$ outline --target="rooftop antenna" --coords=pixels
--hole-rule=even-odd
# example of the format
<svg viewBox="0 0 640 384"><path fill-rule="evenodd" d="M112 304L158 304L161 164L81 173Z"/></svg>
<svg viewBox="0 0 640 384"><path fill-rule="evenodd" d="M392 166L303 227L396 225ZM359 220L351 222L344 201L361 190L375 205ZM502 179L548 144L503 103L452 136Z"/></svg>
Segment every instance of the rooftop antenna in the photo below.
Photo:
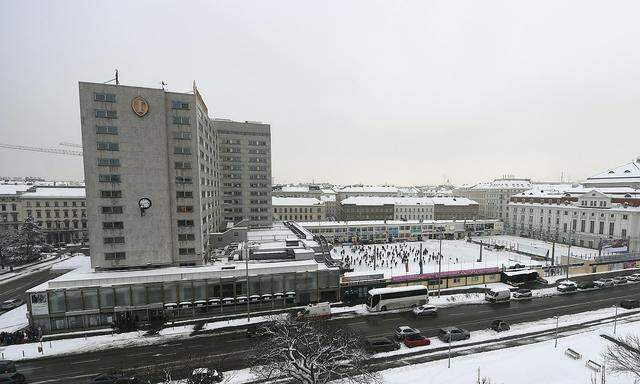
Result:
<svg viewBox="0 0 640 384"><path fill-rule="evenodd" d="M103 83L106 84L110 83L114 81L115 81L115 84L118 85L119 85L119 80L118 71L116 68L115 73L115 78L109 80Z"/></svg>
<svg viewBox="0 0 640 384"><path fill-rule="evenodd" d="M167 84L163 81L160 82L160 83L163 90L167 90L165 88Z"/></svg>

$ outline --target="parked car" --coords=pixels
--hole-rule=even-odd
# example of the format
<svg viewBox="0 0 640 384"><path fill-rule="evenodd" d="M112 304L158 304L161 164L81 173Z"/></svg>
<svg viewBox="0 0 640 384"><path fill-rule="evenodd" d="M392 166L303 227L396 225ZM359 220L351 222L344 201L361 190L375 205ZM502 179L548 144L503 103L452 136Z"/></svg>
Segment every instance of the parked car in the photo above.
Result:
<svg viewBox="0 0 640 384"><path fill-rule="evenodd" d="M437 314L437 307L433 305L429 305L428 304L424 305L421 305L417 307L416 307L412 310L414 315L417 316L436 316Z"/></svg>
<svg viewBox="0 0 640 384"><path fill-rule="evenodd" d="M466 330L455 327L446 327L440 329L438 335L439 339L445 342L452 341L465 340L470 338L470 332Z"/></svg>
<svg viewBox="0 0 640 384"><path fill-rule="evenodd" d="M491 329L495 330L496 332L500 332L510 330L510 326L507 322L500 320L494 320L491 324Z"/></svg>
<svg viewBox="0 0 640 384"><path fill-rule="evenodd" d="M513 298L520 299L532 298L532 293L530 289L525 289L523 288L518 290L512 294Z"/></svg>
<svg viewBox="0 0 640 384"><path fill-rule="evenodd" d="M507 288L493 288L486 291L485 294L485 300L491 303L507 302L510 301L511 295L511 291Z"/></svg>
<svg viewBox="0 0 640 384"><path fill-rule="evenodd" d="M400 344L396 341L386 337L376 337L367 339L365 343L367 348L371 353L386 352L396 350L400 348Z"/></svg>
<svg viewBox="0 0 640 384"><path fill-rule="evenodd" d="M561 283L561 284L557 286L557 290L560 292L573 292L577 290L577 285L575 282L566 280Z"/></svg>
<svg viewBox="0 0 640 384"><path fill-rule="evenodd" d="M328 302L322 302L320 303L307 305L304 310L297 313L296 320L318 320L327 319L331 317L331 310L330 306Z"/></svg>
<svg viewBox="0 0 640 384"><path fill-rule="evenodd" d="M22 384L26 383L26 381L25 376L19 373L8 373L0 374L0 383L3 384Z"/></svg>
<svg viewBox="0 0 640 384"><path fill-rule="evenodd" d="M223 381L223 377L222 373L214 369L204 368L197 368L192 371L191 379L190 382L200 384L208 384L219 383Z"/></svg>
<svg viewBox="0 0 640 384"><path fill-rule="evenodd" d="M624 284L626 284L628 281L626 277L624 276L618 276L613 278L613 281L615 285Z"/></svg>
<svg viewBox="0 0 640 384"><path fill-rule="evenodd" d="M18 307L25 303L22 299L11 299L5 301L0 304L0 309L3 310L10 310Z"/></svg>
<svg viewBox="0 0 640 384"><path fill-rule="evenodd" d="M270 328L273 324L273 322L265 322L267 323L249 325L246 330L245 334L247 338L256 338L267 337L273 335L273 333Z"/></svg>
<svg viewBox="0 0 640 384"><path fill-rule="evenodd" d="M640 308L640 300L630 299L625 299L627 300L622 300L620 303L620 307L627 309L629 309Z"/></svg>
<svg viewBox="0 0 640 384"><path fill-rule="evenodd" d="M100 374L88 380L88 384L142 384L142 381L137 378L133 376L128 376L116 374Z"/></svg>
<svg viewBox="0 0 640 384"><path fill-rule="evenodd" d="M16 372L16 369L14 361L8 360L0 360L0 374L8 373L12 373Z"/></svg>
<svg viewBox="0 0 640 384"><path fill-rule="evenodd" d="M596 288L596 284L592 281L584 281L586 282L581 282L577 284L578 289L584 290L585 289L591 289Z"/></svg>
<svg viewBox="0 0 640 384"><path fill-rule="evenodd" d="M406 346L410 348L419 346L423 346L430 345L430 340L427 338L417 333L413 333L415 334L410 334L405 337L403 342Z"/></svg>
<svg viewBox="0 0 640 384"><path fill-rule="evenodd" d="M627 280L630 281L640 281L640 273L637 273L627 276Z"/></svg>
<svg viewBox="0 0 640 384"><path fill-rule="evenodd" d="M595 285L599 288L610 287L614 285L614 283L613 279L609 278L603 278L605 279L601 279L594 281Z"/></svg>
<svg viewBox="0 0 640 384"><path fill-rule="evenodd" d="M418 329L407 326L400 326L395 329L395 338L398 340L404 340L405 337L410 334L419 334L420 332Z"/></svg>

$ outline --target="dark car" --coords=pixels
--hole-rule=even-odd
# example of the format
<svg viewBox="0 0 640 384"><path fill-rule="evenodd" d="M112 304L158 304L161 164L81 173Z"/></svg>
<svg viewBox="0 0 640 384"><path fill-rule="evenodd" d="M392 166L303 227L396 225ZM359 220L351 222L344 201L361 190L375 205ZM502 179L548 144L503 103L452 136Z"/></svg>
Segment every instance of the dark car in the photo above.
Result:
<svg viewBox="0 0 640 384"><path fill-rule="evenodd" d="M10 360L0 360L0 374L8 373L12 373L16 372L16 368L14 362Z"/></svg>
<svg viewBox="0 0 640 384"><path fill-rule="evenodd" d="M406 346L410 348L419 346L423 346L430 345L430 340L427 338L417 333L413 333L415 334L410 334L405 336L404 341L403 341Z"/></svg>
<svg viewBox="0 0 640 384"><path fill-rule="evenodd" d="M24 304L24 301L21 299L10 299L0 303L0 309L3 310L9 310L14 309Z"/></svg>
<svg viewBox="0 0 640 384"><path fill-rule="evenodd" d="M581 282L577 284L578 289L584 290L585 289L592 289L596 288L596 284L592 281L584 281L586 282Z"/></svg>
<svg viewBox="0 0 640 384"><path fill-rule="evenodd" d="M268 337L274 334L271 328L272 323L265 323L261 324L251 325L246 329L246 338L257 338Z"/></svg>
<svg viewBox="0 0 640 384"><path fill-rule="evenodd" d="M631 309L638 308L640 307L640 300L630 299L626 299L628 300L622 300L620 303L620 307L627 309Z"/></svg>
<svg viewBox="0 0 640 384"><path fill-rule="evenodd" d="M365 343L367 348L371 353L386 352L396 350L400 348L400 344L394 340L386 337L376 337L367 339Z"/></svg>
<svg viewBox="0 0 640 384"><path fill-rule="evenodd" d="M0 383L5 384L24 384L26 381L25 376L19 373L8 373L0 374Z"/></svg>
<svg viewBox="0 0 640 384"><path fill-rule="evenodd" d="M142 384L142 381L137 378L133 376L129 376L114 374L100 374L88 380L88 384Z"/></svg>
<svg viewBox="0 0 640 384"><path fill-rule="evenodd" d="M506 331L510 329L510 325L504 321L500 320L496 320L491 323L491 329L492 329L497 332L499 332Z"/></svg>
<svg viewBox="0 0 640 384"><path fill-rule="evenodd" d="M446 327L441 329L440 330L438 336L443 342L463 340L469 339L470 335L469 331L455 327Z"/></svg>

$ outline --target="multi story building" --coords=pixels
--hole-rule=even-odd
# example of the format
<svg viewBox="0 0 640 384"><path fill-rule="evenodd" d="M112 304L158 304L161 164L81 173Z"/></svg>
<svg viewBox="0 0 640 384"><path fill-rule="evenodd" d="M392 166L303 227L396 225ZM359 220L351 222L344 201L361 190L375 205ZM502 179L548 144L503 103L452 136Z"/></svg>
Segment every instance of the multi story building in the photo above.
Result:
<svg viewBox="0 0 640 384"><path fill-rule="evenodd" d="M482 218L507 220L508 216L508 205L510 196L532 188L532 184L530 179L505 178L500 178L489 182L485 182L462 187L454 190L455 196L465 197L478 203L478 217Z"/></svg>
<svg viewBox="0 0 640 384"><path fill-rule="evenodd" d="M276 197L272 197L273 215L273 220L282 221L294 220L297 221L324 221L326 218L326 206L322 201L316 198L302 197Z"/></svg>
<svg viewBox="0 0 640 384"><path fill-rule="evenodd" d="M467 198L455 197L390 197L368 196L359 196L343 199L339 205L339 218L346 221L359 220L472 220L478 218L478 203Z"/></svg>
<svg viewBox="0 0 640 384"><path fill-rule="evenodd" d="M25 217L20 215L20 194L28 190L31 186L23 184L2 184L0 187L0 233L10 231L17 231Z"/></svg>
<svg viewBox="0 0 640 384"><path fill-rule="evenodd" d="M32 217L42 230L46 242L50 244L67 243L83 243L88 241L87 222L84 187L33 187L20 195L19 217L23 218Z"/></svg>
<svg viewBox="0 0 640 384"><path fill-rule="evenodd" d="M586 181L582 183L585 187L590 188L621 187L626 187L636 189L640 189L640 157L631 162L623 165L589 177Z"/></svg>
<svg viewBox="0 0 640 384"><path fill-rule="evenodd" d="M346 221L373 220L393 220L394 214L394 199L390 198L365 196L359 196L342 199L339 203L339 219Z"/></svg>
<svg viewBox="0 0 640 384"><path fill-rule="evenodd" d="M219 187L217 171L217 134L208 115L208 109L194 85L193 93L176 93L159 89L80 82L79 91L89 233L92 267L100 269L202 264L208 253L208 235L219 223Z"/></svg>
<svg viewBox="0 0 640 384"><path fill-rule="evenodd" d="M235 224L247 220L249 227L265 227L271 225L272 215L271 198L272 194L271 171L271 154L270 125L257 122L239 122L226 119L214 119L213 123L219 137L222 204L222 219L225 224Z"/></svg>

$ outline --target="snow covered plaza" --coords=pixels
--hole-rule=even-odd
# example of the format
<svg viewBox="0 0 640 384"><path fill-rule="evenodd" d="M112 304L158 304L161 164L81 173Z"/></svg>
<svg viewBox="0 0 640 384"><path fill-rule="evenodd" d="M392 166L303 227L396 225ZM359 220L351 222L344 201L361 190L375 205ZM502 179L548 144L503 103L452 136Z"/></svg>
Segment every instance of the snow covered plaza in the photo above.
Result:
<svg viewBox="0 0 640 384"><path fill-rule="evenodd" d="M385 278L414 274L456 271L475 270L485 268L499 268L513 266L517 264L528 266L538 266L545 265L551 261L536 260L516 251L537 255L541 257L550 256L552 244L539 240L527 239L511 236L487 236L473 239L477 241L483 240L482 259L480 260L480 245L464 240L428 240L420 242L413 242L344 246L337 246L332 249L331 255L334 259L341 260L356 272L378 271L385 274ZM577 247L571 247L572 257L587 259L597 255L597 250ZM555 253L557 257L568 255L568 249L566 245L556 244ZM438 266L438 257L441 243L442 264ZM494 245L501 245L504 249L496 249Z"/></svg>

